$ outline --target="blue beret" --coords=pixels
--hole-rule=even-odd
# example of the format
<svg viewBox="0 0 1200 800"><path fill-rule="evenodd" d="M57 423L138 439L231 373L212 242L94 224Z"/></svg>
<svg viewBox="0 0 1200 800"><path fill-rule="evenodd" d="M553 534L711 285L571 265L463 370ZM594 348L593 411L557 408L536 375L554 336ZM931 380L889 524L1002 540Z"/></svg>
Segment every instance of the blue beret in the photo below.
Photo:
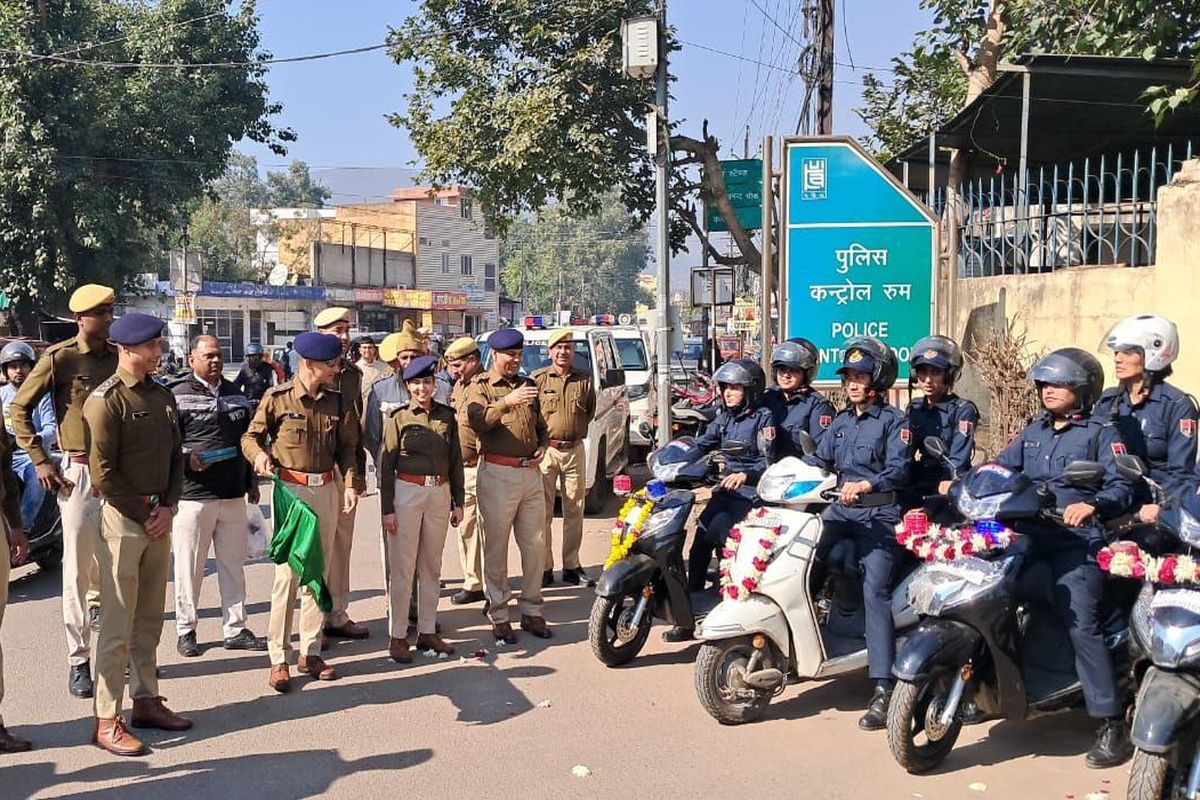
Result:
<svg viewBox="0 0 1200 800"><path fill-rule="evenodd" d="M123 315L110 326L110 339L117 344L128 346L138 345L160 337L166 324L163 320L147 314L134 312Z"/></svg>
<svg viewBox="0 0 1200 800"><path fill-rule="evenodd" d="M488 345L492 350L502 351L523 348L524 338L520 330L512 328L503 328L491 333L487 341Z"/></svg>
<svg viewBox="0 0 1200 800"><path fill-rule="evenodd" d="M431 355L426 355L413 358L404 370L403 375L403 379L407 381L434 376L438 362L438 357Z"/></svg>
<svg viewBox="0 0 1200 800"><path fill-rule="evenodd" d="M341 342L336 336L315 332L305 332L296 337L294 341L294 348L300 357L311 360L328 362L338 357L342 354Z"/></svg>

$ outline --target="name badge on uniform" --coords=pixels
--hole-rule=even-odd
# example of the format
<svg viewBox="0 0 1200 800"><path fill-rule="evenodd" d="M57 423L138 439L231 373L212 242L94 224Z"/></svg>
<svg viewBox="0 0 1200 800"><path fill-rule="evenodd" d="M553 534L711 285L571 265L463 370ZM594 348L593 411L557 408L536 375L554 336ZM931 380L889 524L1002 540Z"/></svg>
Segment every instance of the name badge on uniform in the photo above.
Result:
<svg viewBox="0 0 1200 800"><path fill-rule="evenodd" d="M144 419L149 417L149 412L143 411L136 411L131 413L131 419L137 420L140 419Z"/></svg>
<svg viewBox="0 0 1200 800"><path fill-rule="evenodd" d="M305 418L305 414L298 412L289 412L285 415L287 419L292 419L301 420Z"/></svg>

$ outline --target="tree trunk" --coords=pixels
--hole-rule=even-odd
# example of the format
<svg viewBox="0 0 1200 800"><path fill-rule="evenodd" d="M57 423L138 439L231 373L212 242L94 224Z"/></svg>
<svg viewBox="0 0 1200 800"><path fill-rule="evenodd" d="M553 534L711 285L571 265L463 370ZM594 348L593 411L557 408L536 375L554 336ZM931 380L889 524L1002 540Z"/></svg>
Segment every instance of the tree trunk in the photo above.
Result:
<svg viewBox="0 0 1200 800"><path fill-rule="evenodd" d="M688 153L692 162L700 164L703 170L703 185L726 224L742 255L740 259L730 259L716 252L707 241L702 242L718 264L744 263L753 271L761 274L761 254L749 232L740 224L726 190L723 171L718 154L719 145L716 139L708 135L705 121L703 140L677 135L670 138L670 148ZM694 219L688 219L694 230L703 240L702 232Z"/></svg>

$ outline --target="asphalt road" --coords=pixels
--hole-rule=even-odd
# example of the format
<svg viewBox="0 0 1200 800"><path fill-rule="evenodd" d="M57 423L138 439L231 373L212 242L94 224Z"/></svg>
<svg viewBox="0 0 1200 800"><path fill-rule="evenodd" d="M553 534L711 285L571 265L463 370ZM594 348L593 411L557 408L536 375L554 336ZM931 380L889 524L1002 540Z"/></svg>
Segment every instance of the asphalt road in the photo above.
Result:
<svg viewBox="0 0 1200 800"><path fill-rule="evenodd" d="M945 766L933 776L908 776L890 758L884 733L862 733L855 724L870 689L864 676L789 686L757 724L721 727L702 711L691 684L696 645L668 645L655 632L642 656L630 668L607 669L594 659L586 641L591 590L559 584L547 590L546 614L556 636L545 642L524 634L516 647L497 649L479 609L450 606L460 573L453 539L447 541L441 623L459 653L445 662L418 657L413 665L397 666L386 658L385 610L380 556L377 495L363 500L354 552L352 616L372 629L367 641L337 644L325 655L343 673L340 681L322 684L300 679L289 696L268 689L266 654L227 653L217 645L220 631L215 574L205 579L199 639L210 647L196 660L178 657L170 609L160 646L161 688L171 707L196 721L188 733L144 732L154 753L134 760L115 758L90 745L92 702L68 696L59 598L60 576L28 565L14 571L3 629L5 680L4 716L14 733L35 740L35 751L0 759L0 800L36 798L272 800L391 797L610 798L641 797L964 798L1051 798L1124 797L1127 768L1093 772L1082 765L1094 726L1079 712L1024 722L999 722L968 728ZM250 628L265 634L272 564L258 561L248 566ZM608 549L607 518L588 519L583 560L596 572ZM576 777L575 766L585 766L591 775Z"/></svg>

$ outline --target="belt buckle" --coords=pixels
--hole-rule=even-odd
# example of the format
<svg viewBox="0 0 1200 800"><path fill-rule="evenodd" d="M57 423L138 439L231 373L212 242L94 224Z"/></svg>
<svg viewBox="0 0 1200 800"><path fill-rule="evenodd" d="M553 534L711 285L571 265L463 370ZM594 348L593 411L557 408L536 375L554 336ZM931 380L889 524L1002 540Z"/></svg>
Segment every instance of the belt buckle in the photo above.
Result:
<svg viewBox="0 0 1200 800"><path fill-rule="evenodd" d="M429 487L435 487L439 485L437 480L437 476L431 475L426 475L424 481L424 486Z"/></svg>
<svg viewBox="0 0 1200 800"><path fill-rule="evenodd" d="M530 466L530 459L526 458L517 458L517 466L523 468Z"/></svg>
<svg viewBox="0 0 1200 800"><path fill-rule="evenodd" d="M319 487L323 485L324 481L324 477L322 474L314 473L307 473L306 475L307 487Z"/></svg>

